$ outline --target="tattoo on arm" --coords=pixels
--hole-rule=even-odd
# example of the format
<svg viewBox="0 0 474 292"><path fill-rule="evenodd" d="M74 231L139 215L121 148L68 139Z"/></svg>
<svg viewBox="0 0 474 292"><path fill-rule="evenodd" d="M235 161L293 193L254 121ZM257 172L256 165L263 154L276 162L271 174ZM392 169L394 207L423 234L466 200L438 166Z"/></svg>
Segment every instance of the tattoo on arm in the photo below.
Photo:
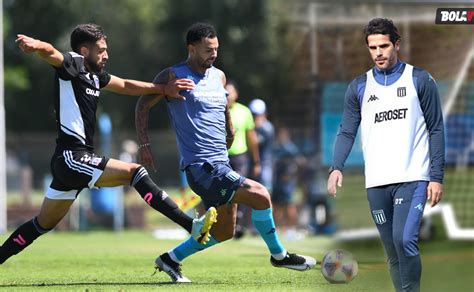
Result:
<svg viewBox="0 0 474 292"><path fill-rule="evenodd" d="M233 137L235 133L234 134L234 129L230 113L229 106L227 105L225 110L226 128L226 134L228 138Z"/></svg>
<svg viewBox="0 0 474 292"><path fill-rule="evenodd" d="M137 102L135 110L135 124L138 136L138 140L140 144L148 143L147 126L148 126L149 114L150 109L158 103L164 96L162 95L142 95ZM176 76L174 72L171 68L167 68L162 71L154 78L153 83L162 84L166 84Z"/></svg>
<svg viewBox="0 0 474 292"><path fill-rule="evenodd" d="M241 186L242 187L246 189L250 189L251 187L251 185L245 182L243 182Z"/></svg>
<svg viewBox="0 0 474 292"><path fill-rule="evenodd" d="M154 78L153 83L162 84L166 84L171 80L177 77L173 69L169 67L170 68L167 68L162 71Z"/></svg>

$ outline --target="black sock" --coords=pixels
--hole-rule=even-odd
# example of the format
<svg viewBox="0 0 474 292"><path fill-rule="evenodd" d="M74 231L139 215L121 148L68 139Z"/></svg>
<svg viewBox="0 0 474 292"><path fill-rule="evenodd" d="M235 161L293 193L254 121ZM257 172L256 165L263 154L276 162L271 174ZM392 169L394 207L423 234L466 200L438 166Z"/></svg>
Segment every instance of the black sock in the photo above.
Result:
<svg viewBox="0 0 474 292"><path fill-rule="evenodd" d="M132 178L131 185L137 190L140 195L151 207L160 212L173 221L181 226L191 234L193 219L180 210L176 203L162 190L152 181L144 167L140 166L135 172Z"/></svg>
<svg viewBox="0 0 474 292"><path fill-rule="evenodd" d="M36 217L25 223L15 230L0 248L0 264L4 263L10 257L19 253L28 246L36 239L50 230L45 229L41 227L38 222Z"/></svg>

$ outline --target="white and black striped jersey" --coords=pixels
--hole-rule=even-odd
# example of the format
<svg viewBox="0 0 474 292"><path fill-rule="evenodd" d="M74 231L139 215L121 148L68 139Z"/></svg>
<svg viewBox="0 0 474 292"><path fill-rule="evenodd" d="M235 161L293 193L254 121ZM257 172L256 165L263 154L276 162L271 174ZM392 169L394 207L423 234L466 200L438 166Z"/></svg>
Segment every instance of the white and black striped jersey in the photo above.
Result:
<svg viewBox="0 0 474 292"><path fill-rule="evenodd" d="M84 149L93 150L93 140L96 124L96 112L101 88L107 85L111 78L110 74L105 71L98 73L91 73L87 71L84 65L84 57L74 52L63 53L64 59L62 67L56 69L56 88L54 104L58 129L58 134L57 143L58 147L70 149Z"/></svg>

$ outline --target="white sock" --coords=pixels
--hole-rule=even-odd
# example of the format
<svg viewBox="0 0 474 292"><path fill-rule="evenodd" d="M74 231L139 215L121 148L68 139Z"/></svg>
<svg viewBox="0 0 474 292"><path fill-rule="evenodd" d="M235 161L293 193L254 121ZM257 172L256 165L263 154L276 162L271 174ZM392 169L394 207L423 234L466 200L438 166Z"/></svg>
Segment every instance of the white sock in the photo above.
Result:
<svg viewBox="0 0 474 292"><path fill-rule="evenodd" d="M174 262L179 263L181 262L177 259L177 258L173 251L169 251L168 253L170 257Z"/></svg>
<svg viewBox="0 0 474 292"><path fill-rule="evenodd" d="M282 260L286 257L287 253L287 252L288 251L284 250L280 253L276 254L272 254L272 257L277 260Z"/></svg>

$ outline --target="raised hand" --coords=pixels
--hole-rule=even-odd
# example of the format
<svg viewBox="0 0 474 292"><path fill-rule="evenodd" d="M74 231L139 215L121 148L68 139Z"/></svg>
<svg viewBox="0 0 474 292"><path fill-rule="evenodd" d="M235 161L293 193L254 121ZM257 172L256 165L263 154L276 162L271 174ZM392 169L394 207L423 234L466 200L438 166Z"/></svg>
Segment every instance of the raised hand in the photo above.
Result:
<svg viewBox="0 0 474 292"><path fill-rule="evenodd" d="M178 99L179 100L186 100L185 96L180 95L179 92L185 90L190 90L194 89L195 85L193 80L189 79L171 79L165 86L165 95L169 97Z"/></svg>
<svg viewBox="0 0 474 292"><path fill-rule="evenodd" d="M42 41L41 43L41 41L22 34L18 34L16 39L15 42L18 43L19 47L23 52L27 53L31 53L36 51L41 48Z"/></svg>

